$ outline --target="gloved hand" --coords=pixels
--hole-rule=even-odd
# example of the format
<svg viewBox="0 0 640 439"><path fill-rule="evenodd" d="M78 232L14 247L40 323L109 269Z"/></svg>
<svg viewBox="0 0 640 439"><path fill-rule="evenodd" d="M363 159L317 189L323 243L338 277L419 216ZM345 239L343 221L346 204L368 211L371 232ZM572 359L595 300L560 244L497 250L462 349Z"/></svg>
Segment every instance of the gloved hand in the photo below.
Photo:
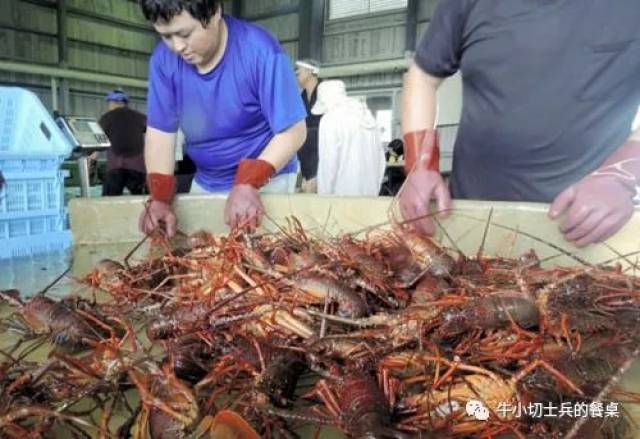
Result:
<svg viewBox="0 0 640 439"><path fill-rule="evenodd" d="M148 235L159 229L164 231L169 238L175 236L177 227L177 219L171 208L171 205L169 204L154 200L149 200L145 205L145 207L139 218L139 227L140 231Z"/></svg>
<svg viewBox="0 0 640 439"><path fill-rule="evenodd" d="M566 214L559 228L568 241L573 241L579 247L605 240L617 232L632 216L634 209L632 200L636 190L623 183L619 177L611 175L595 175L591 174L565 190L558 195L550 207L549 216L553 219L557 219L562 213Z"/></svg>
<svg viewBox="0 0 640 439"><path fill-rule="evenodd" d="M430 201L434 198L437 202L437 209L446 216L451 206L451 197L447 186L439 172L423 169L416 169L408 175L403 186L398 194L400 211L405 220L410 220L415 218L422 217L429 214ZM433 222L428 217L409 223L414 229L427 235L433 235L435 228Z"/></svg>
<svg viewBox="0 0 640 439"><path fill-rule="evenodd" d="M224 219L226 224L232 229L237 227L238 225L247 226L251 229L257 228L261 223L265 210L260 197L258 190L267 183L270 178L275 172L275 168L269 162L259 159L243 159L240 163L237 171L233 187L227 199L225 206Z"/></svg>
<svg viewBox="0 0 640 439"><path fill-rule="evenodd" d="M235 228L239 225L245 226L252 230L258 227L261 223L265 210L260 198L259 191L249 184L241 184L239 185L234 185L229 195L225 206L224 219L225 223L231 228Z"/></svg>
<svg viewBox="0 0 640 439"><path fill-rule="evenodd" d="M550 207L549 215L552 219L556 219L565 212L565 218L560 226L560 230L568 241L574 241L576 245L580 247L605 240L617 232L631 217L634 209L633 200L640 185L640 141L630 139L610 156L603 166L559 194Z"/></svg>
<svg viewBox="0 0 640 439"><path fill-rule="evenodd" d="M437 130L422 130L404 135L404 144L405 170L407 177L398 195L400 211L405 221L428 215L431 200L436 199L438 207L438 211L442 211L445 216L451 207L451 199L449 191L439 171L439 147ZM431 235L436 231L433 222L427 217L410 223L413 228L422 233Z"/></svg>
<svg viewBox="0 0 640 439"><path fill-rule="evenodd" d="M175 192L175 178L171 175L155 173L149 173L147 176L147 184L152 198L145 205L139 219L139 227L140 231L148 235L159 229L164 231L168 237L172 237L176 234L177 226L177 219L172 210L171 205Z"/></svg>

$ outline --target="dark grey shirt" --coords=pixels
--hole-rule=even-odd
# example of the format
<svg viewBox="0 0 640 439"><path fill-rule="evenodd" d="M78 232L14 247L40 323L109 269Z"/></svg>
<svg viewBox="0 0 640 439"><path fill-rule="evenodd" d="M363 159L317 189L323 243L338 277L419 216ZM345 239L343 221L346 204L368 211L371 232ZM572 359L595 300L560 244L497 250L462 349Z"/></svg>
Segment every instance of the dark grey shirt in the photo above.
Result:
<svg viewBox="0 0 640 439"><path fill-rule="evenodd" d="M460 128L455 145L451 189L453 197L461 198L550 202L561 191L597 168L628 138L634 116L640 104L640 0L441 0L417 51L416 62L425 72L438 77L450 76L460 69L463 80L463 108Z"/></svg>

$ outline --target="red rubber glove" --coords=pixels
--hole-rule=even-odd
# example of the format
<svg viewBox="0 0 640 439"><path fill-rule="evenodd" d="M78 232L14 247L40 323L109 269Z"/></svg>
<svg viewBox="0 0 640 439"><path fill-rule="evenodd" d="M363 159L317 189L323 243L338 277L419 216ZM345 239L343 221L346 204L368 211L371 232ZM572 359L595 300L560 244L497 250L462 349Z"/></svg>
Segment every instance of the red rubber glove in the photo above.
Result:
<svg viewBox="0 0 640 439"><path fill-rule="evenodd" d="M275 172L275 168L269 162L259 159L242 159L239 164L233 187L227 199L225 207L224 218L225 223L232 229L240 225L255 229L260 225L265 211L258 190L268 182L271 177Z"/></svg>
<svg viewBox="0 0 640 439"><path fill-rule="evenodd" d="M404 150L406 179L398 195L400 211L405 220L412 220L429 214L430 201L434 198L437 202L438 210L446 215L451 206L451 198L448 188L439 172L439 147L437 130L422 130L409 133L404 136ZM431 235L436 231L433 223L428 217L411 222L412 227L423 234Z"/></svg>
<svg viewBox="0 0 640 439"><path fill-rule="evenodd" d="M560 193L555 199L550 208L549 213L550 218L556 219L564 213L565 218L558 227L568 241L573 241L579 247L603 241L610 237L626 224L632 215L634 210L633 199L636 194L636 188L640 179L640 142L629 141L613 154L602 167Z"/></svg>
<svg viewBox="0 0 640 439"><path fill-rule="evenodd" d="M162 174L158 173L149 173L147 176L147 185L152 198L145 204L145 208L141 214L139 220L139 227L140 231L148 235L159 229L164 230L168 237L172 237L176 234L177 224L177 219L172 210L171 206L175 193L175 179L173 175Z"/></svg>
<svg viewBox="0 0 640 439"><path fill-rule="evenodd" d="M411 172L419 159L423 164L425 169L435 171L439 173L440 152L438 131L434 130L425 130L427 129L408 133L403 136L404 145L404 168L406 176Z"/></svg>

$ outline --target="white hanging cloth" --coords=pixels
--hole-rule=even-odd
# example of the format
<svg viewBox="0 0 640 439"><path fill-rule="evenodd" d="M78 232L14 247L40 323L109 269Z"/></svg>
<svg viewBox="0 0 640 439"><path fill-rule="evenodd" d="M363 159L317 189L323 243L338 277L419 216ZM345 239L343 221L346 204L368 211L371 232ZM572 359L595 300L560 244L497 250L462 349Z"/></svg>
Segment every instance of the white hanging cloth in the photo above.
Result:
<svg viewBox="0 0 640 439"><path fill-rule="evenodd" d="M318 86L318 108L312 109L323 114L319 127L319 159L317 177L318 194L348 195L355 196L378 196L383 178L386 164L383 146L381 142L381 132L375 120L366 105L356 99L347 97L342 81L325 81Z"/></svg>

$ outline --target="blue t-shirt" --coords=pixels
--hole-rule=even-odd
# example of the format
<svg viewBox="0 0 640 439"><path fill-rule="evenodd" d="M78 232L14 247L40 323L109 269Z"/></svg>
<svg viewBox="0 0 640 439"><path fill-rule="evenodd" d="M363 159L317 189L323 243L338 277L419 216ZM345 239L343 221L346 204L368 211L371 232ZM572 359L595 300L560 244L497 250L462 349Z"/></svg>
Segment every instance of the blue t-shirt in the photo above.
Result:
<svg viewBox="0 0 640 439"><path fill-rule="evenodd" d="M185 135L188 153L198 168L195 177L198 184L210 191L223 191L231 189L239 161L244 158L257 158L276 134L305 119L306 111L298 90L296 79L289 58L275 38L263 29L253 24L224 15L224 19L228 27L227 47L219 64L210 73L200 74L194 65L188 64L162 42L156 47L150 61L148 101L148 126L172 134L180 127ZM278 174L297 172L297 160L296 155Z"/></svg>

